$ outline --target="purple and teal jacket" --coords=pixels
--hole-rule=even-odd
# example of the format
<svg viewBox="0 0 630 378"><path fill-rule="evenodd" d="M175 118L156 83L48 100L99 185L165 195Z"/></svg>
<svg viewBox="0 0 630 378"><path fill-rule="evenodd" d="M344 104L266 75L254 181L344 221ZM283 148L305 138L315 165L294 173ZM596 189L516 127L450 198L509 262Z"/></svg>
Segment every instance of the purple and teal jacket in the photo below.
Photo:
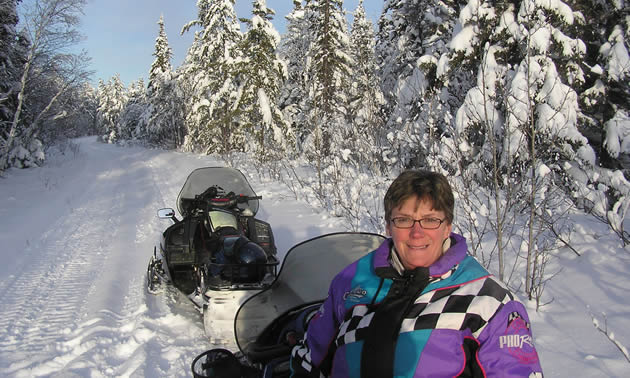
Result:
<svg viewBox="0 0 630 378"><path fill-rule="evenodd" d="M454 232L451 236L451 246L437 262L427 268L420 268L400 274L390 265L390 253L394 253L391 239L386 240L379 248L348 266L332 280L327 298L309 324L304 340L293 349L291 357L292 377L496 377L542 377L542 371L532 337L528 315L522 303L518 302L504 284L487 272L467 251L466 240Z"/></svg>

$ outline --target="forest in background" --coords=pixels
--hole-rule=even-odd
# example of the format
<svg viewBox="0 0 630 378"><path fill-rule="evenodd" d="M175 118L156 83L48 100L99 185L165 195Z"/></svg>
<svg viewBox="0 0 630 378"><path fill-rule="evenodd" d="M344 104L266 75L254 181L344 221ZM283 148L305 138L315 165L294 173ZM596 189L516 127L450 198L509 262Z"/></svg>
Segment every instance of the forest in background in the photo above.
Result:
<svg viewBox="0 0 630 378"><path fill-rule="evenodd" d="M137 143L201 154L217 154L229 165L244 153L253 158L262 173L284 182L298 194L307 190L321 205L348 220L349 228L382 231L382 195L391 179L406 168L431 169L447 174L457 194L457 227L470 243L471 253L513 288L544 306L544 285L555 274L545 269L557 251L581 254L571 242L574 215L587 214L608 225L625 247L630 241L624 222L630 201L627 160L630 149L630 10L626 0L515 0L511 1L387 0L376 26L366 16L361 1L349 24L342 0L296 0L289 15L275 15L264 0L252 0L252 19L241 19L234 13L234 0L198 0L198 17L182 27L182 32L195 34L183 65L171 67L172 54L162 19L157 21L154 55L147 82L139 80L126 87L117 75L91 87L88 55L72 50L81 36L76 31L86 0L32 0L28 7L17 7L21 0L0 0L0 171L45 164L46 148L78 136L99 135L104 143ZM287 17L287 31L280 36L271 22L274 17Z"/></svg>

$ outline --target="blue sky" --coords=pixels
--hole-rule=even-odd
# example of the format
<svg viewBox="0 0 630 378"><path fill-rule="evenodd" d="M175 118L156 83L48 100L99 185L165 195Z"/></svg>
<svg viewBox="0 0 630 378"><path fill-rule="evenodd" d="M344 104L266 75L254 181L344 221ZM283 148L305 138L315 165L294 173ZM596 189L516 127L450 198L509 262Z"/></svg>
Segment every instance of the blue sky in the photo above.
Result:
<svg viewBox="0 0 630 378"><path fill-rule="evenodd" d="M126 85L142 77L146 80L150 67L154 59L153 54L155 41L158 31L157 21L162 13L168 40L174 54L172 63L175 68L180 65L193 38L193 31L180 35L182 27L197 16L196 0L88 0L80 31L86 38L81 47L87 50L92 59L91 69L95 71L93 78L94 85L101 79L106 81L118 72ZM285 27L285 17L292 9L294 3L290 0L267 0L267 6L276 12L274 24L279 32L283 34ZM367 15L375 22L382 12L383 0L363 0ZM235 9L238 17L251 17L252 0L236 0ZM344 0L344 9L352 11L358 6L358 0Z"/></svg>

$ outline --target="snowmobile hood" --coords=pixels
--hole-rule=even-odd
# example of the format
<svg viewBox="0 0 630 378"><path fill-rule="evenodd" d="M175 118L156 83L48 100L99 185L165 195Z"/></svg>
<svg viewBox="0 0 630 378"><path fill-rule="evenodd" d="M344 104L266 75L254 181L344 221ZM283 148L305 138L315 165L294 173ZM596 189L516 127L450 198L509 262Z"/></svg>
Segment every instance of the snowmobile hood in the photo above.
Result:
<svg viewBox="0 0 630 378"><path fill-rule="evenodd" d="M238 195L242 195L255 197L256 195L242 172L235 168L223 167L206 167L196 169L190 173L179 194L177 200L178 211L183 215L184 209L182 202L183 199L191 200L205 191L210 187L216 185L222 188L226 193L233 192ZM242 209L248 209L252 211L253 215L257 213L259 206L258 200L250 200L244 203L239 203L238 207Z"/></svg>
<svg viewBox="0 0 630 378"><path fill-rule="evenodd" d="M311 239L294 246L287 252L278 276L271 286L251 297L240 306L235 318L235 336L239 348L245 355L249 345L255 342L256 338L266 326L279 316L291 309L305 304L322 301L326 298L329 286L335 275L348 265L377 248L385 239L382 235L367 233L333 233Z"/></svg>

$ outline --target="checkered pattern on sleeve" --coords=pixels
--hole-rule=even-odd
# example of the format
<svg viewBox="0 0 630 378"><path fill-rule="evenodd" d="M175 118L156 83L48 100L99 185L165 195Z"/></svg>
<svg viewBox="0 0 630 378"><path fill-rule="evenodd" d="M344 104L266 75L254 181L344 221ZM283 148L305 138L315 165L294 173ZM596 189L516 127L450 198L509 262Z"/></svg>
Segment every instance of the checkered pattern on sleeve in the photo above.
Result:
<svg viewBox="0 0 630 378"><path fill-rule="evenodd" d="M341 325L338 332L336 342L338 346L355 342L366 338L363 334L367 332L370 323L374 315L374 312L370 310L367 305L358 305L353 307L350 316Z"/></svg>
<svg viewBox="0 0 630 378"><path fill-rule="evenodd" d="M459 286L445 288L426 293L417 298L414 304L402 323L400 333L423 329L452 329L459 330L470 329L475 337L479 335L487 323L505 304L514 298L506 287L492 276L488 276Z"/></svg>
<svg viewBox="0 0 630 378"><path fill-rule="evenodd" d="M304 341L302 340L292 349L291 354L292 360L292 364L297 364L299 367L301 369L313 376L317 376L321 378L325 378L324 374L316 370L318 369L313 367L311 357L311 352L308 348Z"/></svg>

